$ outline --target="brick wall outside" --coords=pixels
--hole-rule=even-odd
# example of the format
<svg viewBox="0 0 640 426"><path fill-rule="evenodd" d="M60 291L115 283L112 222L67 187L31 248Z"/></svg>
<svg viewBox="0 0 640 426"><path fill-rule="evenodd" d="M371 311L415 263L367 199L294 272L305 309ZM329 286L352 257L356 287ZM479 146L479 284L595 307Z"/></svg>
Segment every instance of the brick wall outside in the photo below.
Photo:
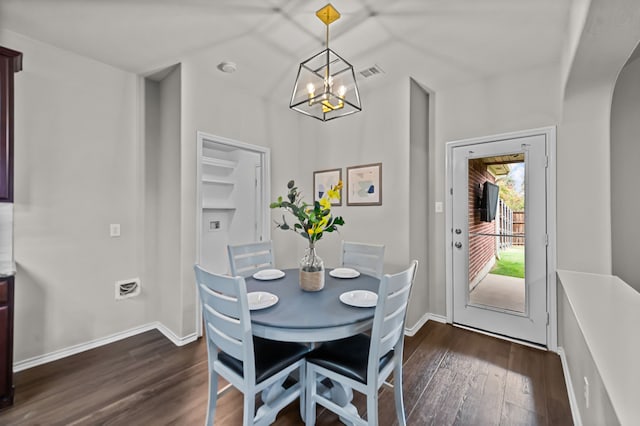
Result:
<svg viewBox="0 0 640 426"><path fill-rule="evenodd" d="M495 233L495 221L489 222L484 222L480 220L480 212L479 208L482 191L482 187L485 181L495 183L495 178L487 170L481 159L469 160L468 208L469 226L469 282L472 282L482 268L495 256L496 250L496 238L485 236L471 236L475 233L487 233L491 234Z"/></svg>

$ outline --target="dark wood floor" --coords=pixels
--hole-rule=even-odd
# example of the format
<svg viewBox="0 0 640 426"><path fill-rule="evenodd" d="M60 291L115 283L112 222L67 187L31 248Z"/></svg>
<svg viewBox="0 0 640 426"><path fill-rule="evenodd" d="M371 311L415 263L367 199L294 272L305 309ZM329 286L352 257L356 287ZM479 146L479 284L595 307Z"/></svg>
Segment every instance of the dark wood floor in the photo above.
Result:
<svg viewBox="0 0 640 426"><path fill-rule="evenodd" d="M206 348L203 340L178 348L155 330L131 338L15 374L16 393L14 406L0 412L0 425L202 425L204 421L207 398ZM560 360L557 355L430 321L413 337L406 339L404 373L405 405L409 425L571 425L572 421ZM219 400L215 423L221 425L242 425L242 395L234 389ZM396 424L392 391L383 387L380 396L380 426ZM277 425L302 425L296 402L284 410L276 420ZM336 415L322 409L318 415L317 425L339 425ZM354 401L360 410L365 404L364 398L357 394Z"/></svg>

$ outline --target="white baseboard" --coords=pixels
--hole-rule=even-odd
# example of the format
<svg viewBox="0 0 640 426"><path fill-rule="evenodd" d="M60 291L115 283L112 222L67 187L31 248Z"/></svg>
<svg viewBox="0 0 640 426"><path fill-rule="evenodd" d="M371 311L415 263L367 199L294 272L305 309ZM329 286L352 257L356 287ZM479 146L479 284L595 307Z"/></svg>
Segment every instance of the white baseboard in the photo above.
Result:
<svg viewBox="0 0 640 426"><path fill-rule="evenodd" d="M164 336L170 340L177 346L182 346L197 340L198 336L195 332L183 337L179 337L169 329L162 324L161 323L157 323L156 327Z"/></svg>
<svg viewBox="0 0 640 426"><path fill-rule="evenodd" d="M573 383L571 380L570 373L564 349L559 346L557 352L560 357L565 381L572 415L575 426L582 426L581 418L577 402L577 399L573 387Z"/></svg>
<svg viewBox="0 0 640 426"><path fill-rule="evenodd" d="M430 313L426 313L412 326L408 328L405 326L405 335L410 337L415 335L422 327L426 322L430 320L442 323L446 323L446 317Z"/></svg>
<svg viewBox="0 0 640 426"><path fill-rule="evenodd" d="M121 332L87 342L75 345L14 363L12 371L17 372L83 352L95 348L146 332L155 329L159 331L177 346L182 346L197 339L196 333L180 338L162 324L158 322L153 322Z"/></svg>

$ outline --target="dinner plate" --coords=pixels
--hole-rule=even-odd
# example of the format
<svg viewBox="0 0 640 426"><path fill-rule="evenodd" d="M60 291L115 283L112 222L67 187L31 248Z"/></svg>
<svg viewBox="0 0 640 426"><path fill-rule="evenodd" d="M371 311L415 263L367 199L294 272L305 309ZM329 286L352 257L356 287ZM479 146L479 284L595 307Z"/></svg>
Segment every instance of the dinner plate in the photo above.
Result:
<svg viewBox="0 0 640 426"><path fill-rule="evenodd" d="M285 274L283 271L276 269L264 269L253 274L253 278L257 279L258 280L273 280L281 278L285 276Z"/></svg>
<svg viewBox="0 0 640 426"><path fill-rule="evenodd" d="M348 305L358 307L374 307L377 303L378 295L372 291L362 290L354 290L352 291L344 292L339 296L340 301Z"/></svg>
<svg viewBox="0 0 640 426"><path fill-rule="evenodd" d="M266 308L271 306L277 303L279 299L278 296L268 292L259 291L255 292L251 292L247 293L248 303L250 310L257 310Z"/></svg>
<svg viewBox="0 0 640 426"><path fill-rule="evenodd" d="M360 274L361 273L356 270L351 268L336 268L332 270L328 273L333 277L340 278L354 278L359 276Z"/></svg>

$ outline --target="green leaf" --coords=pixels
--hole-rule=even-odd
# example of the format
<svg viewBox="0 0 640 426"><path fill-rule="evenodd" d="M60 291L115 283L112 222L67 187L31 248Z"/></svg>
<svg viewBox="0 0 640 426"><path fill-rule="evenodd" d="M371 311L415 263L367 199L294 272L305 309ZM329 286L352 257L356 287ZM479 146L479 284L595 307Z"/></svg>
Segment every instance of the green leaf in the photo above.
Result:
<svg viewBox="0 0 640 426"><path fill-rule="evenodd" d="M294 180L290 180L287 185L287 186L289 189L293 188L295 184Z"/></svg>

